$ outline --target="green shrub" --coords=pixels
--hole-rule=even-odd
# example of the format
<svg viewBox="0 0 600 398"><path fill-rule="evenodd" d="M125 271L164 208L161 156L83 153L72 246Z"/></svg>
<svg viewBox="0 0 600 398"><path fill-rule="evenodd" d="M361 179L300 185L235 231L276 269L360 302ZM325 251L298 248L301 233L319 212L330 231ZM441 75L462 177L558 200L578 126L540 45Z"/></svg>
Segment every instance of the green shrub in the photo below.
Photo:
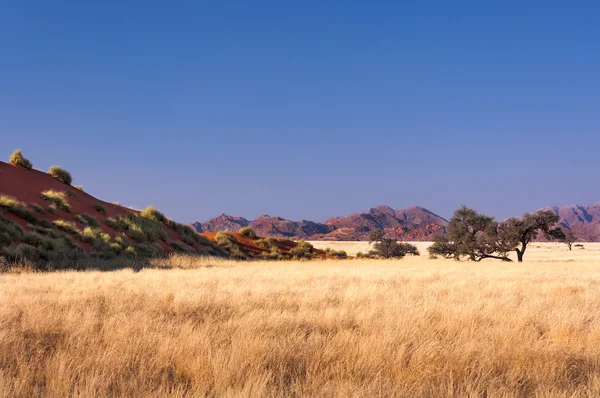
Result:
<svg viewBox="0 0 600 398"><path fill-rule="evenodd" d="M72 181L72 177L70 173L64 169L58 166L53 166L49 168L48 174L57 179L69 185L71 185Z"/></svg>
<svg viewBox="0 0 600 398"><path fill-rule="evenodd" d="M18 217L32 223L38 223L38 220L32 212L28 210L24 203L19 201L15 198L11 196L5 195L0 195L0 208L4 209Z"/></svg>
<svg viewBox="0 0 600 398"><path fill-rule="evenodd" d="M314 247L307 242L303 240L296 241L296 246L289 251L296 259L301 259L303 258L310 259L313 257Z"/></svg>
<svg viewBox="0 0 600 398"><path fill-rule="evenodd" d="M186 248L177 242L170 242L170 246L174 249L175 249L175 251L183 253L188 251Z"/></svg>
<svg viewBox="0 0 600 398"><path fill-rule="evenodd" d="M152 243L158 240L166 242L168 241L168 234L163 223L152 219L146 218L137 213L127 212L126 214L108 218L105 222L108 226L118 231L123 231L131 238L139 243Z"/></svg>
<svg viewBox="0 0 600 398"><path fill-rule="evenodd" d="M99 204L95 204L91 207L93 207L93 209L102 214L105 216L107 215L106 211L105 211L104 207Z"/></svg>
<svg viewBox="0 0 600 398"><path fill-rule="evenodd" d="M27 169L32 169L32 163L22 155L22 153L20 149L16 149L11 155L9 159L10 162L16 165L22 166L23 167Z"/></svg>
<svg viewBox="0 0 600 398"><path fill-rule="evenodd" d="M41 193L41 197L46 200L54 204L59 208L67 212L71 212L71 207L68 201L67 196L65 192L56 191L52 190L46 190Z"/></svg>
<svg viewBox="0 0 600 398"><path fill-rule="evenodd" d="M85 226L98 227L99 227L99 224L97 220L93 217L87 214L83 214L85 215L76 215L75 217L79 223L80 223Z"/></svg>
<svg viewBox="0 0 600 398"><path fill-rule="evenodd" d="M274 247L278 247L276 242L277 241L271 238L264 238L262 239L256 240L255 244L258 246L268 249L272 249Z"/></svg>
<svg viewBox="0 0 600 398"><path fill-rule="evenodd" d="M43 208L39 205L35 203L33 203L30 205L33 209L33 210L40 214L44 214L45 213Z"/></svg>
<svg viewBox="0 0 600 398"><path fill-rule="evenodd" d="M228 248L232 246L237 246L240 244L239 243L233 234L229 232L221 231L215 235L215 237L216 243L221 246L227 247Z"/></svg>
<svg viewBox="0 0 600 398"><path fill-rule="evenodd" d="M326 248L324 251L327 255L341 259L344 259L348 257L346 252L342 250L335 250L330 248Z"/></svg>
<svg viewBox="0 0 600 398"><path fill-rule="evenodd" d="M250 239L255 239L258 237L257 236L254 230L249 226L241 228L238 232L239 234L246 237Z"/></svg>
<svg viewBox="0 0 600 398"><path fill-rule="evenodd" d="M24 233L23 229L19 225L8 219L0 215L0 231L9 235L11 239L17 241L21 241L23 237Z"/></svg>
<svg viewBox="0 0 600 398"><path fill-rule="evenodd" d="M12 244L13 240L8 232L0 232L0 249L8 246Z"/></svg>
<svg viewBox="0 0 600 398"><path fill-rule="evenodd" d="M281 250L276 246L272 246L274 247L271 247L270 251L266 253L263 253L262 256L267 259L276 260L284 260L289 258L283 254Z"/></svg>

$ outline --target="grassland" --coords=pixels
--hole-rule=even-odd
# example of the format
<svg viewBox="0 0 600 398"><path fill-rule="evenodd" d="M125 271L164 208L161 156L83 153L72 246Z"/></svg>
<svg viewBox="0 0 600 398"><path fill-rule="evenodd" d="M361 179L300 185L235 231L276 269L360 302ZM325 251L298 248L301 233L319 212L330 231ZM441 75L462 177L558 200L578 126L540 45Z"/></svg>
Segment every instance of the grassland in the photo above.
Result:
<svg viewBox="0 0 600 398"><path fill-rule="evenodd" d="M93 272L22 273L0 274L0 396L178 396L340 396L457 396L600 396L600 244L569 252L560 246L535 244L522 264L497 262L459 263L444 259L430 260L425 256L397 260L347 260L268 262L244 262L179 256L154 262L156 269ZM328 247L351 251L336 243Z"/></svg>

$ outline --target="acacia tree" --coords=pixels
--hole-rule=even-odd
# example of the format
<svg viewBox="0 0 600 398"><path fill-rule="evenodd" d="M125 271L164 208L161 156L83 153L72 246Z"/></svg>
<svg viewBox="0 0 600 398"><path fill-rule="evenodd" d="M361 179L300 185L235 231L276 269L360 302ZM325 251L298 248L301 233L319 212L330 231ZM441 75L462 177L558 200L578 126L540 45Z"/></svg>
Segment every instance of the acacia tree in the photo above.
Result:
<svg viewBox="0 0 600 398"><path fill-rule="evenodd" d="M577 240L577 236L573 231L569 229L564 229L563 232L564 237L562 238L562 242L566 244L569 250L572 250L573 242L574 244Z"/></svg>
<svg viewBox="0 0 600 398"><path fill-rule="evenodd" d="M498 236L504 247L507 248L511 247L517 254L518 262L522 262L524 254L529 243L541 233L548 239L564 239L564 234L560 228L552 228L558 222L559 218L555 213L549 210L540 210L534 213L527 213L520 217L511 217L502 222L498 227Z"/></svg>
<svg viewBox="0 0 600 398"><path fill-rule="evenodd" d="M385 232L381 229L374 229L369 236L369 243L374 243L373 249L370 253L376 256L386 258L403 258L408 254L417 256L420 254L416 246L408 243L400 243L393 239L385 237Z"/></svg>
<svg viewBox="0 0 600 398"><path fill-rule="evenodd" d="M477 212L463 205L456 210L447 227L447 237L436 237L433 244L428 250L431 255L441 255L447 258L452 258L459 260L466 258L473 261L481 261L482 259L489 258L499 259L505 261L511 261L508 257L508 249L499 238L498 231L498 223L494 221L494 218Z"/></svg>

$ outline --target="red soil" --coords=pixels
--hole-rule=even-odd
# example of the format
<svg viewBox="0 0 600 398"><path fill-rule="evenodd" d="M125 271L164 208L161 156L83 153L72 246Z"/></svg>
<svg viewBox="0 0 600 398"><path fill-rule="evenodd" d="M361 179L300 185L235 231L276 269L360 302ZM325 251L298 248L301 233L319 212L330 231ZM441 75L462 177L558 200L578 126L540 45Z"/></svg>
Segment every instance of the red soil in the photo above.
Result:
<svg viewBox="0 0 600 398"><path fill-rule="evenodd" d="M77 189L52 177L46 173L36 170L29 170L10 163L0 162L0 195L9 195L28 205L29 210L40 220L52 221L61 219L76 222L79 228L82 228L74 216L87 214L96 219L102 231L114 237L120 234L105 224L107 218L135 211L119 205L100 200L83 191ZM73 195L66 197L71 207L71 211L67 212L59 208L53 213L46 210L48 203L41 197L41 193L47 190L53 190L63 192L69 192ZM17 223L25 229L28 222L7 212L2 215ZM178 234L171 228L166 228L170 239L175 242L182 243ZM44 208L44 214L39 214L32 209L31 204L37 204ZM91 246L84 242L76 242L87 252L91 252ZM106 216L97 211L92 207L97 204L101 205L106 212ZM167 243L160 241L158 243L166 252L172 250ZM69 236L69 234L58 230L56 232Z"/></svg>

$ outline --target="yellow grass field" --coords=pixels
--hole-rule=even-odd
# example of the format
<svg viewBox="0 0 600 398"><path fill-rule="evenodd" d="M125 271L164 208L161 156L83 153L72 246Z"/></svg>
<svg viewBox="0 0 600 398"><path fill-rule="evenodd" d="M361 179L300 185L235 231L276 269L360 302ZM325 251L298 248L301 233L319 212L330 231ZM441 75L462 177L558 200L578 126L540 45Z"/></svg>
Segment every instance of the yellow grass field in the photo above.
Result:
<svg viewBox="0 0 600 398"><path fill-rule="evenodd" d="M401 396L406 397L589 397L600 396L600 245L594 243L568 253L564 245L537 244L528 251L522 264L493 261L460 263L443 259L429 260L422 247L423 256L396 260L338 260L303 262L239 262L179 257L156 263L173 269L146 269L139 271L0 274L0 397L126 396L133 397L191 396L230 397L328 396L337 397ZM359 243L326 242L330 247L352 251Z"/></svg>

